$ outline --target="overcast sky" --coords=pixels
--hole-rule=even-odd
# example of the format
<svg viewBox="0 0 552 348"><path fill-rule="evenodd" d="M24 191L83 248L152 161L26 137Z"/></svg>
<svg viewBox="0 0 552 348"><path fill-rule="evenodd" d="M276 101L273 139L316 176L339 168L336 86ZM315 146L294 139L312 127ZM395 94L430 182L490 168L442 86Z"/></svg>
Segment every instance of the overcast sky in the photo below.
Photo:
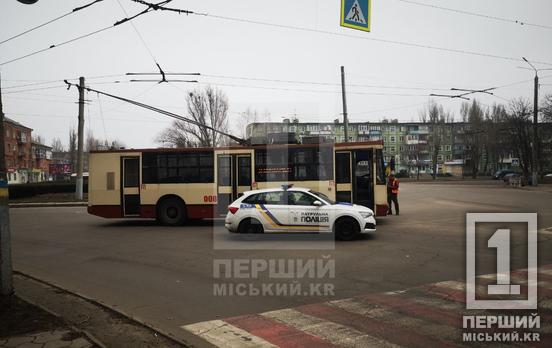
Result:
<svg viewBox="0 0 552 348"><path fill-rule="evenodd" d="M370 39L380 39L477 52L498 56L520 58L551 63L536 65L543 68L552 68L552 0L473 0L413 1L550 26L545 28L510 23L419 6L398 0L372 0L372 29L370 33L340 27L340 0L286 0L270 1L248 0L173 0L170 6L213 15L313 29L305 31L234 21L211 16L182 15L166 12L151 12L133 21L144 40L144 44L129 22L91 37L1 66L4 108L6 115L32 128L50 143L54 136L67 143L69 128L77 123L77 90L65 90L61 80L86 76L91 87L165 108L178 113L185 113L185 92L211 84L222 89L230 99L230 120L236 121L247 108L256 109L262 114L269 113L273 122L295 115L302 121L332 121L341 115L340 66L345 65L348 88L348 107L351 121L376 122L385 117L407 121L418 120L419 111L429 102L429 93L446 93L451 87L477 89L500 86L527 80L523 83L495 90L496 96L477 96L486 106L516 97L532 98L532 72L518 68L523 62L400 45ZM86 111L86 128L99 138L118 139L130 147L152 147L159 132L171 123L170 118L89 93ZM91 7L64 18L29 34L0 45L0 64L4 62L110 25L126 16L117 0L104 0ZM0 41L66 13L78 6L88 4L92 0L40 0L34 5L23 5L14 0L2 0L0 6ZM199 84L110 83L118 80L128 80L126 72L156 72L153 56L167 72L200 72ZM552 92L552 71L542 71L541 95ZM433 98L457 116L461 101ZM130 16L145 8L127 0L119 0ZM54 80L59 82L16 88L8 87ZM103 78L94 78L105 75L122 75ZM344 36L332 35L326 32L346 34Z"/></svg>

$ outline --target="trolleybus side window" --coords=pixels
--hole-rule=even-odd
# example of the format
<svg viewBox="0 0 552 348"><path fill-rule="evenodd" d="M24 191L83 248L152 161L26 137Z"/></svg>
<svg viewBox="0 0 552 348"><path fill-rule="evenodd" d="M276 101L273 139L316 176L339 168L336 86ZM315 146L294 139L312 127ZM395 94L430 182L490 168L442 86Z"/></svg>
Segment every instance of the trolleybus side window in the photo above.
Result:
<svg viewBox="0 0 552 348"><path fill-rule="evenodd" d="M162 183L210 183L214 181L213 152L195 152L173 153L147 153L143 153L142 160L143 181L145 184Z"/></svg>
<svg viewBox="0 0 552 348"><path fill-rule="evenodd" d="M260 182L285 181L305 181L328 180L333 178L332 150L329 146L328 148L292 148L288 149L282 148L266 150L267 149L257 149L255 152L256 159L255 164L255 181Z"/></svg>

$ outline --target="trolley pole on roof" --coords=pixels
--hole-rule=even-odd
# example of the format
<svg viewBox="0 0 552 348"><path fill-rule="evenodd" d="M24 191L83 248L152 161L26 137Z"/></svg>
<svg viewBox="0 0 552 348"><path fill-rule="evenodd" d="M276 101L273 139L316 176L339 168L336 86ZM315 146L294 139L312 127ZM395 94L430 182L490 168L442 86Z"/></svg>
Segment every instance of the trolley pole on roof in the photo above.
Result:
<svg viewBox="0 0 552 348"><path fill-rule="evenodd" d="M8 203L9 197L5 158L5 143L4 139L5 135L4 124L4 117L2 105L1 86L1 77L0 79L0 296L7 296L13 294L13 277L11 253L11 240L9 216L9 207Z"/></svg>
<svg viewBox="0 0 552 348"><path fill-rule="evenodd" d="M84 160L83 156L84 138L84 103L85 81L84 77L79 77L79 102L78 125L78 139L77 162L77 168L76 191L76 199L80 201L83 199L83 168Z"/></svg>
<svg viewBox="0 0 552 348"><path fill-rule="evenodd" d="M342 90L343 110L344 130L345 143L349 141L348 126L348 118L347 109L346 96L345 79L345 75L344 66L341 66L341 74Z"/></svg>

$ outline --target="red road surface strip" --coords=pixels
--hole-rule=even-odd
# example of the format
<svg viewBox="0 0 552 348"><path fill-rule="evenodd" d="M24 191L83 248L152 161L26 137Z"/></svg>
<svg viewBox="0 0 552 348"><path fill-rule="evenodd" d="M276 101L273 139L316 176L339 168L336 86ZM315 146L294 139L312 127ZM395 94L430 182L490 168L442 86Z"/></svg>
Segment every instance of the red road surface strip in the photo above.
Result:
<svg viewBox="0 0 552 348"><path fill-rule="evenodd" d="M281 323L259 315L245 315L226 319L224 321L234 326L244 330L273 344L281 347L292 348L306 348L310 347L331 348L335 348L336 346L325 340Z"/></svg>
<svg viewBox="0 0 552 348"><path fill-rule="evenodd" d="M357 330L393 343L407 347L419 347L423 348L435 346L444 347L461 347L454 343L441 340L437 338L424 335L410 329L389 323L385 323L365 316L349 312L339 308L325 304L313 304L298 307L297 310L303 313L346 326L351 327Z"/></svg>
<svg viewBox="0 0 552 348"><path fill-rule="evenodd" d="M430 294L434 295L443 299L461 303L465 304L465 297L466 299L465 291L443 287L434 284L431 284L420 287L420 289Z"/></svg>
<svg viewBox="0 0 552 348"><path fill-rule="evenodd" d="M370 294L356 297L363 302L375 304L387 307L397 313L404 314L416 318L422 318L439 324L443 324L455 327L461 327L462 321L458 315L441 309L417 303L401 295Z"/></svg>

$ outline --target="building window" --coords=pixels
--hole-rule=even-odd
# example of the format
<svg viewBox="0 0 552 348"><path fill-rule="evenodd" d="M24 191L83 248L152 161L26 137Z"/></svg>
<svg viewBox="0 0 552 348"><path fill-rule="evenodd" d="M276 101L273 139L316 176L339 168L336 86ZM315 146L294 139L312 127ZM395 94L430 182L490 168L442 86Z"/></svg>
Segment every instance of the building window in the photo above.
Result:
<svg viewBox="0 0 552 348"><path fill-rule="evenodd" d="M396 137L395 136L391 136L390 138L390 142L396 142Z"/></svg>
<svg viewBox="0 0 552 348"><path fill-rule="evenodd" d="M394 126L390 126L390 132L396 132L396 127Z"/></svg>

